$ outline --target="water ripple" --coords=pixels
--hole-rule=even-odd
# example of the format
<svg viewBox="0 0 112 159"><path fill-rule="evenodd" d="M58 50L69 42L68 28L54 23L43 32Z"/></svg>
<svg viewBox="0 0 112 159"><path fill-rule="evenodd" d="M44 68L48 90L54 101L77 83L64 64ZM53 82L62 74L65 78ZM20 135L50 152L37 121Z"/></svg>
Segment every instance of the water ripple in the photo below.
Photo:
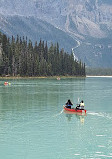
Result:
<svg viewBox="0 0 112 159"><path fill-rule="evenodd" d="M106 113L102 112L104 113L100 112L99 113L95 112L89 112L88 110L87 114L100 117L106 118L112 120L112 114Z"/></svg>

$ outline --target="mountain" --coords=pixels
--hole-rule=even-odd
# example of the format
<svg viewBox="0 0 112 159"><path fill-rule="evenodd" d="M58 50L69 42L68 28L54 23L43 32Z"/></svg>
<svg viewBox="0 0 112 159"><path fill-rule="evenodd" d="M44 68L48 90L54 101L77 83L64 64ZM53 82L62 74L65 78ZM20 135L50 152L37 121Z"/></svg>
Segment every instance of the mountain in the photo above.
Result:
<svg viewBox="0 0 112 159"><path fill-rule="evenodd" d="M64 47L70 53L72 48L77 58L81 59L85 62L87 66L96 67L112 67L112 63L110 60L112 57L112 1L110 0L48 0L50 1L45 0L41 1L42 0L25 0L21 1L15 0L0 0L0 11L1 17L5 17L0 21L0 26L1 30L9 35L13 34L26 35L34 41L37 39L37 35L41 39L55 42L53 41L58 41L61 47ZM37 29L40 27L42 29Z"/></svg>
<svg viewBox="0 0 112 159"><path fill-rule="evenodd" d="M40 39L41 39L48 42L48 46L49 44L50 46L51 42L56 43L58 42L59 43L61 48L65 48L65 50L70 51L72 47L77 45L77 42L68 34L59 29L58 29L49 23L47 23L47 22L31 16L27 17L15 15L11 16L7 16L7 17L0 16L0 30L4 33L10 37L12 36L12 35L16 37L18 35L22 37L24 36L25 38L27 35L27 39L32 39L30 40L34 42L33 43L40 41Z"/></svg>

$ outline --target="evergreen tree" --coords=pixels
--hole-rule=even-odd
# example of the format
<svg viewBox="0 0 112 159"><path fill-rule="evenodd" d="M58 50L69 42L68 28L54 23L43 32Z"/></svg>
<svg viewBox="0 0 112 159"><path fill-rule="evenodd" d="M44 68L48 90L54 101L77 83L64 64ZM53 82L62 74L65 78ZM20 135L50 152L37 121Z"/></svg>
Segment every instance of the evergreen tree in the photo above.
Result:
<svg viewBox="0 0 112 159"><path fill-rule="evenodd" d="M57 76L62 75L67 76L65 75L76 76L84 76L86 75L85 68L85 63L83 64L80 59L79 63L76 59L74 62L74 59L73 54L69 54L64 51L64 49L59 50L59 45L57 42L54 46L52 42L50 46L48 49L47 42L45 43L40 38L40 41L38 45L36 41L34 47L31 40L30 39L28 43L27 40L27 36L25 39L24 35L22 38L17 35L16 40L12 35L12 37L11 41L5 34L0 33L0 75L6 75L19 76L17 75L24 76Z"/></svg>

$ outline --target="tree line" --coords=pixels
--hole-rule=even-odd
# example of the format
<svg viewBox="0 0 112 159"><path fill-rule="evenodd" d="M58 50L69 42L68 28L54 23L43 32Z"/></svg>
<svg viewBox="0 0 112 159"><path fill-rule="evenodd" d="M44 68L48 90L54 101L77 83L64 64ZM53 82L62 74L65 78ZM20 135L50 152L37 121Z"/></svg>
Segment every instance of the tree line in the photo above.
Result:
<svg viewBox="0 0 112 159"><path fill-rule="evenodd" d="M112 76L112 68L86 68L86 74L92 76Z"/></svg>
<svg viewBox="0 0 112 159"><path fill-rule="evenodd" d="M38 44L36 41L34 45L33 45L31 40L28 40L27 37L22 37L22 38L17 35L16 39L15 37L14 39L13 35L11 39L9 38L4 34L0 33L0 75L3 76L9 75L10 76L68 76L66 75L73 76L84 76L86 75L85 70L85 64L84 64L80 61L78 61L74 60L74 58L73 53L69 54L62 49L60 51L59 47L59 43L53 44L52 42L49 48L47 42L40 40Z"/></svg>

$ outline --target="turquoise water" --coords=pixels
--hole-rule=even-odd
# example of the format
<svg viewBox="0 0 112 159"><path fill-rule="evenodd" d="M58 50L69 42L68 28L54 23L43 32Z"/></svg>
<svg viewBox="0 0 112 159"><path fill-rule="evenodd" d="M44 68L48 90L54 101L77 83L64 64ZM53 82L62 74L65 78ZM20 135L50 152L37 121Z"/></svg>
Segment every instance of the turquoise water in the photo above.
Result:
<svg viewBox="0 0 112 159"><path fill-rule="evenodd" d="M0 80L0 155L2 159L99 159L112 158L112 78L107 77L103 78L99 77L86 77L88 78L60 79L62 80L50 79L34 79L8 80L11 82L11 86L3 86L5 80ZM75 105L77 104L78 98L83 99L85 103L85 107L87 110L86 116L75 114L71 114L63 111L63 106L69 97Z"/></svg>

